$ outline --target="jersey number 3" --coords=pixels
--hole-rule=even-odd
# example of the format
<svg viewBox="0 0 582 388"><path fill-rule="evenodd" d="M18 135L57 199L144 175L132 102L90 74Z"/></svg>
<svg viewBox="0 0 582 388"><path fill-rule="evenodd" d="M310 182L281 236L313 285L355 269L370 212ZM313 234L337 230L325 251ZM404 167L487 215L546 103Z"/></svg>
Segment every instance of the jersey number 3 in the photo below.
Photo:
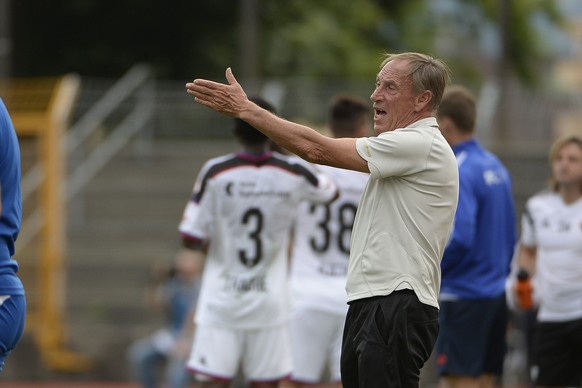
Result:
<svg viewBox="0 0 582 388"><path fill-rule="evenodd" d="M247 267L253 267L259 263L262 258L263 253L261 235L263 227L263 213L257 208L250 208L242 215L242 225L250 225L250 231L248 235L249 239L254 243L254 255L250 256L248 250L239 249L238 253L240 262Z"/></svg>

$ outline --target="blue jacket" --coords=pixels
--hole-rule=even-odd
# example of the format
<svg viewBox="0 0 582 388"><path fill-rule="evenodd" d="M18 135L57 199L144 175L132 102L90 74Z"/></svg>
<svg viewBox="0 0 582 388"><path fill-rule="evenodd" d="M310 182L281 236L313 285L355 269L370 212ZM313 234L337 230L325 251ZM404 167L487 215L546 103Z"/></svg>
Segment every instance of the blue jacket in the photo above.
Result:
<svg viewBox="0 0 582 388"><path fill-rule="evenodd" d="M442 274L441 299L484 299L497 297L504 293L505 281L508 275L516 241L515 208L513 198L511 178L507 170L496 156L484 149L474 138L453 147L459 167L459 177L460 185L458 206L451 238L446 248L441 265Z"/></svg>
<svg viewBox="0 0 582 388"><path fill-rule="evenodd" d="M24 294L22 283L16 275L18 268L17 262L12 259L15 250L14 245L20 229L22 208L21 203L20 172L20 151L17 137L11 119L3 102L0 98L0 190L1 194L0 227L0 295L20 295Z"/></svg>

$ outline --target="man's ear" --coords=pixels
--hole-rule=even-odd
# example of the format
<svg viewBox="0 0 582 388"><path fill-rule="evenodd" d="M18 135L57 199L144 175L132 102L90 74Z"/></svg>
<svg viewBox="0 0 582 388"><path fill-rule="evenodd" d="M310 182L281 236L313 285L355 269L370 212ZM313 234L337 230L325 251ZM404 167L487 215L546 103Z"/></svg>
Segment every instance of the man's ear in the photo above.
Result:
<svg viewBox="0 0 582 388"><path fill-rule="evenodd" d="M432 99L432 92L425 90L417 95L415 101L415 108L416 112L424 110L430 103Z"/></svg>

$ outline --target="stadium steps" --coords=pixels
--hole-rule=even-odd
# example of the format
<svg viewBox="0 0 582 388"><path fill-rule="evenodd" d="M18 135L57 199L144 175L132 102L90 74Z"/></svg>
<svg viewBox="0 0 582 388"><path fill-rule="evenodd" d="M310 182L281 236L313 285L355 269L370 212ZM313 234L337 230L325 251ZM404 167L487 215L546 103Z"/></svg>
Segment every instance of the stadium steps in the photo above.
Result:
<svg viewBox="0 0 582 388"><path fill-rule="evenodd" d="M232 150L232 141L175 140L169 141L157 140L152 145L150 155L144 154L135 143L128 146L104 168L71 205L68 241L68 322L71 342L96 358L111 365L104 370L127 375L127 368L118 368L125 363L125 350L130 342L154 330L162 324L162 318L145 302L144 293L147 286L150 268L154 262L170 262L180 247L177 227L197 174L205 160ZM112 358L111 348L118 349Z"/></svg>

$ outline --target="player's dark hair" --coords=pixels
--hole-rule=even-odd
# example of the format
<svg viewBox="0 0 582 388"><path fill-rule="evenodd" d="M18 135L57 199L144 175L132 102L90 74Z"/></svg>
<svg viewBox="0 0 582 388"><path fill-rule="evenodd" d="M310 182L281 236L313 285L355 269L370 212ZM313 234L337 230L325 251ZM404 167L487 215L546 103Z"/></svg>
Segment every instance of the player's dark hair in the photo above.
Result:
<svg viewBox="0 0 582 388"><path fill-rule="evenodd" d="M476 122L476 100L472 93L467 89L461 86L452 86L446 89L440 104L436 111L437 118L447 117L451 119L459 130L464 133L473 133Z"/></svg>
<svg viewBox="0 0 582 388"><path fill-rule="evenodd" d="M234 126L234 134L242 143L250 145L262 144L267 143L268 137L243 120L236 118ZM262 108L267 110L272 113L277 114L274 106L264 99L260 97L252 97L248 99L253 102Z"/></svg>
<svg viewBox="0 0 582 388"><path fill-rule="evenodd" d="M363 99L358 97L346 95L339 95L334 98L331 104L329 111L329 125L334 137L353 137L360 127L365 125L366 121L371 113L371 109L368 103Z"/></svg>

